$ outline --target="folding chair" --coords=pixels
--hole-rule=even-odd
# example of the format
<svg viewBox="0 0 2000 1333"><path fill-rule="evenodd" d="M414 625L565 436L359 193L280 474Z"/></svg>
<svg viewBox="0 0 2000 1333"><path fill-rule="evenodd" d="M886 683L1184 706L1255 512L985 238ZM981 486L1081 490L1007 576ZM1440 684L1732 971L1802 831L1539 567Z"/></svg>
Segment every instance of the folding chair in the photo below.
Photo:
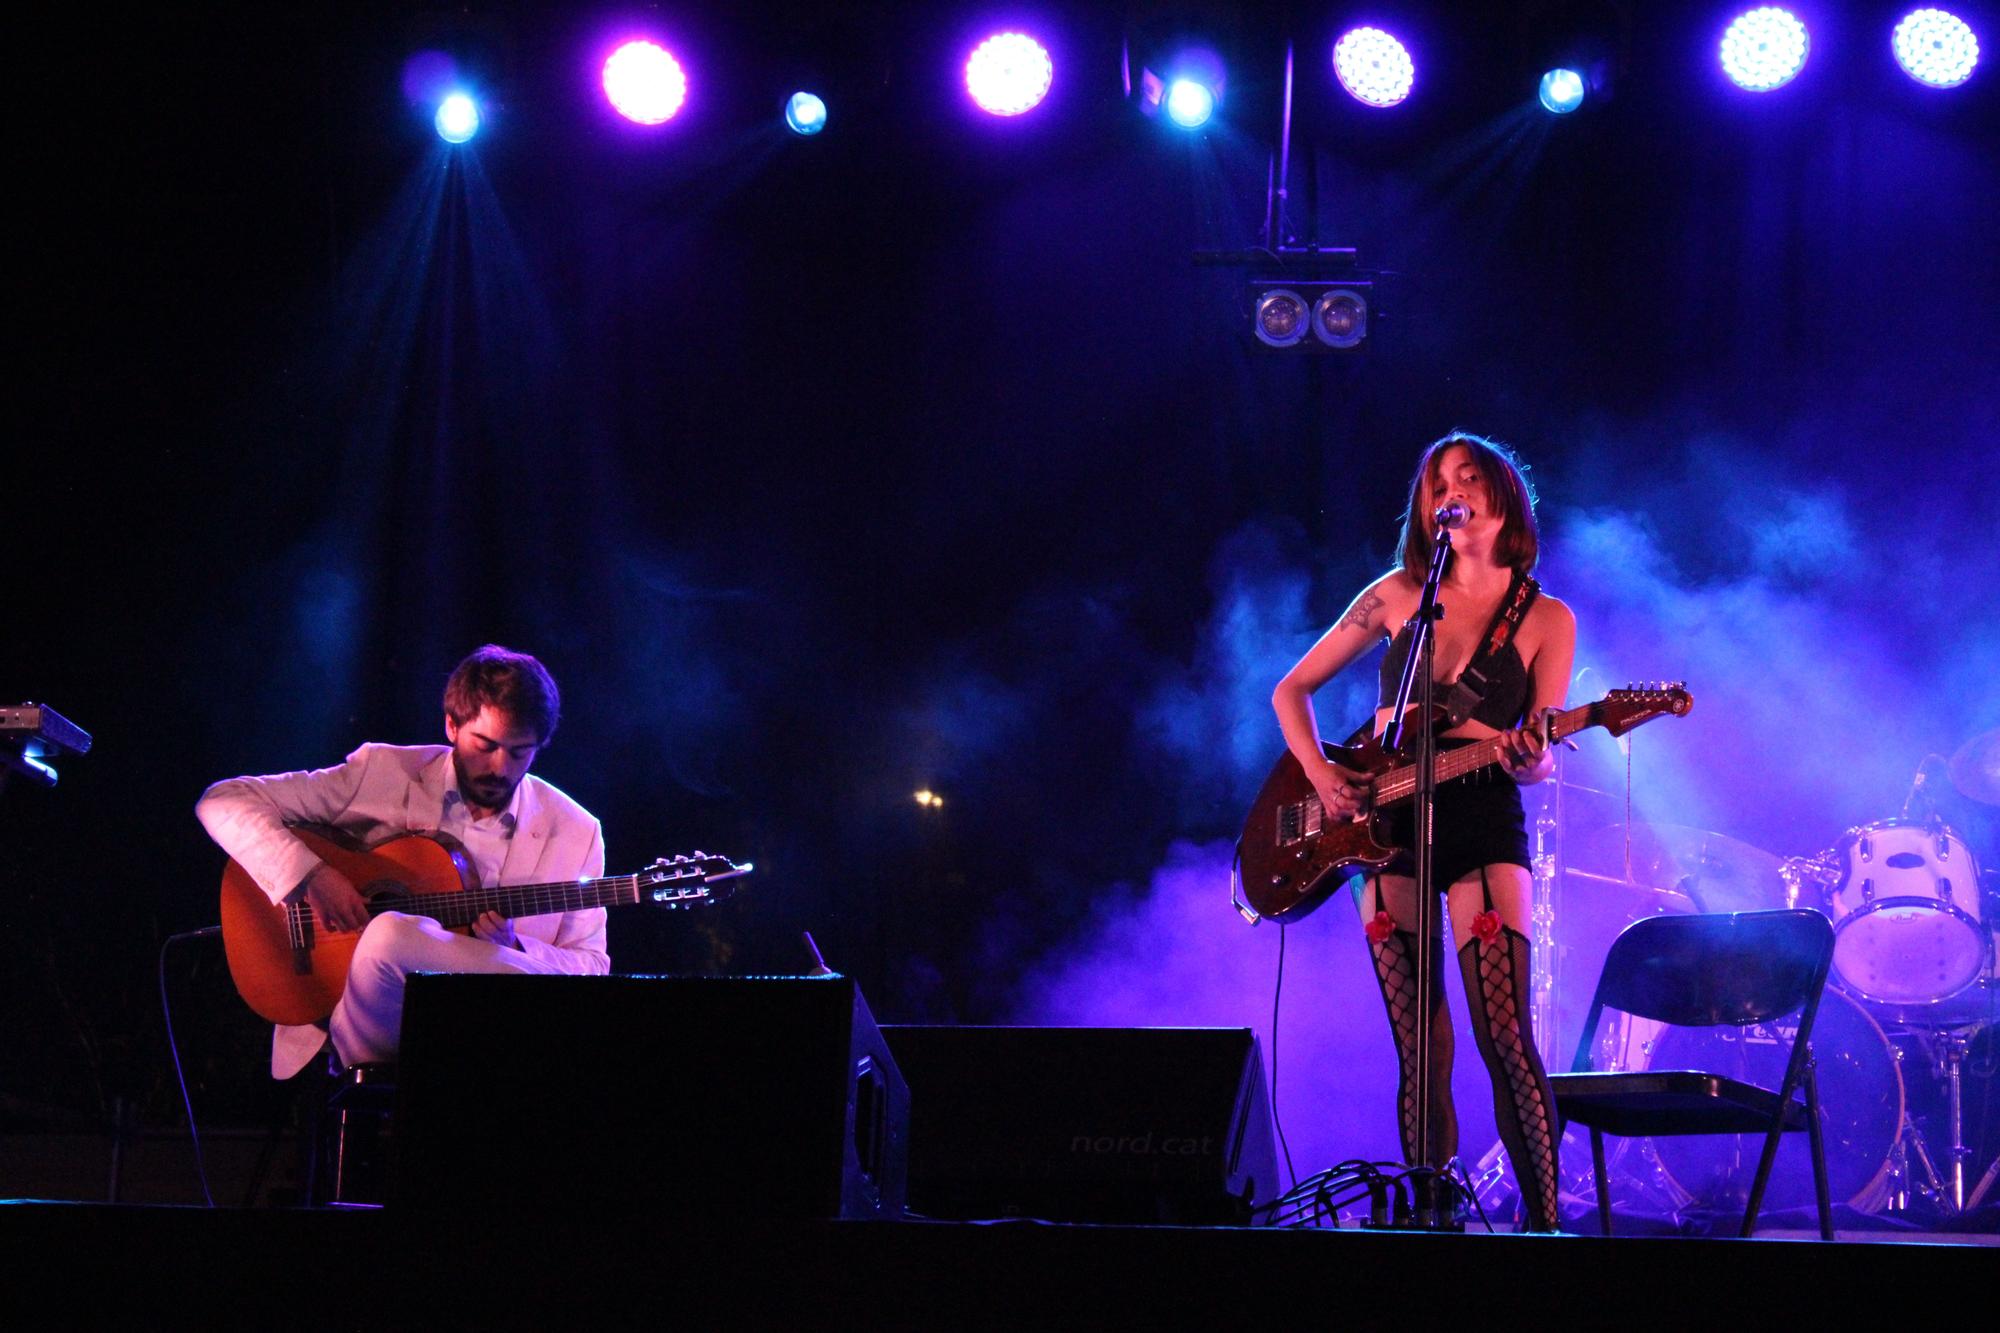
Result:
<svg viewBox="0 0 2000 1333"><path fill-rule="evenodd" d="M1730 914L1663 916L1644 919L1623 930L1609 952L1581 1034L1571 1073L1552 1077L1558 1120L1589 1126L1600 1223L1605 1235L1612 1231L1603 1137L1607 1133L1624 1137L1699 1134L1762 1133L1764 1140L1740 1235L1752 1236L1783 1132L1808 1133L1821 1237L1834 1239L1811 1031L1832 957L1835 934L1827 917L1810 910L1788 910ZM1662 1070L1592 1072L1591 1060L1602 1015L1607 1008L1684 1028L1767 1024L1797 1012L1798 1024L1781 1084L1775 1091L1708 1071Z"/></svg>

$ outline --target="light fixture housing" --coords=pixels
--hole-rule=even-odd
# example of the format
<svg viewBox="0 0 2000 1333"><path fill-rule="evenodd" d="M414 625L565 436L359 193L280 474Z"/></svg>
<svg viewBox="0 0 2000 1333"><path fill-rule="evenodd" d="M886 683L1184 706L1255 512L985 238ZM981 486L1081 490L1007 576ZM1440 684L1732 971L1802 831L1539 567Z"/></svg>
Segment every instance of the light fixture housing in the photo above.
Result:
<svg viewBox="0 0 2000 1333"><path fill-rule="evenodd" d="M1374 284L1370 278L1354 276L1284 277L1253 279L1244 287L1251 331L1258 344L1275 352L1308 353L1352 353L1366 348L1372 332Z"/></svg>

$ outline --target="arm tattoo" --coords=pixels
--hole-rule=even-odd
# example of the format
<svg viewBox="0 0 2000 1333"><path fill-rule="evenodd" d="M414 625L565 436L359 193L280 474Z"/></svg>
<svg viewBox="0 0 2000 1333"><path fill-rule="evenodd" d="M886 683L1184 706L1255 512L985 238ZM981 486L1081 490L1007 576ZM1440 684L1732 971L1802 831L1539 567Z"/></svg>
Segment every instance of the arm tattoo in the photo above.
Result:
<svg viewBox="0 0 2000 1333"><path fill-rule="evenodd" d="M1351 626L1365 631L1373 612L1383 604L1383 598L1370 590L1359 597L1336 625L1336 629Z"/></svg>

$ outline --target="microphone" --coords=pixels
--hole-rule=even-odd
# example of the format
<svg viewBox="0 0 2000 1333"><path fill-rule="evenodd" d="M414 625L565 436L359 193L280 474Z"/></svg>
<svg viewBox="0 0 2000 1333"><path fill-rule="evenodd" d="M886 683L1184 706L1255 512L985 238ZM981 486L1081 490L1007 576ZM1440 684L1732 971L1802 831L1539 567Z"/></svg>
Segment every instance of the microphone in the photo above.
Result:
<svg viewBox="0 0 2000 1333"><path fill-rule="evenodd" d="M1470 513L1466 506L1454 501L1439 508L1434 512L1434 522L1437 527L1443 529L1456 529L1464 525L1469 519Z"/></svg>
<svg viewBox="0 0 2000 1333"><path fill-rule="evenodd" d="M1908 820L1913 804L1921 797L1926 805L1935 815L1935 803L1927 790L1928 780L1928 772L1934 760L1941 759L1936 755L1927 755L1919 764L1914 774L1912 783L1903 806L1900 818Z"/></svg>

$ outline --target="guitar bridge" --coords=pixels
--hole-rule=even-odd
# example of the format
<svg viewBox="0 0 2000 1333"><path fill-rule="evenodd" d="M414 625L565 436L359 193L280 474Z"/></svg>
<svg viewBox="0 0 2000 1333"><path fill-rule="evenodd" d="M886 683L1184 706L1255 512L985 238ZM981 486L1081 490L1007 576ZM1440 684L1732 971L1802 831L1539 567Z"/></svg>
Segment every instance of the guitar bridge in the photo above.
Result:
<svg viewBox="0 0 2000 1333"><path fill-rule="evenodd" d="M315 921L309 905L303 902L290 902L285 904L287 933L294 973L303 976L311 976Z"/></svg>

